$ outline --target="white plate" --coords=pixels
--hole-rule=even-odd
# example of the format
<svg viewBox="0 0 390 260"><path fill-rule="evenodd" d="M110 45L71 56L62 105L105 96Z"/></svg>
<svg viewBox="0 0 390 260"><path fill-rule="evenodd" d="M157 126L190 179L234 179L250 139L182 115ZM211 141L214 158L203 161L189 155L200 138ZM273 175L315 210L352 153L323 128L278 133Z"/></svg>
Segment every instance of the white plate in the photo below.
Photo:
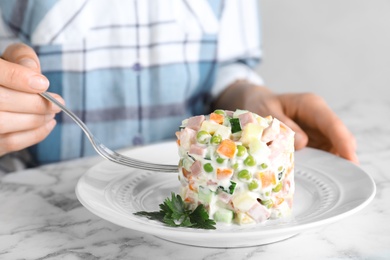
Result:
<svg viewBox="0 0 390 260"><path fill-rule="evenodd" d="M216 230L201 230L186 228L174 228L166 226L159 222L132 214L139 211L154 211L159 210L159 204L173 192L179 193L179 182L175 173L167 173L149 172L129 168L106 161L96 165L87 171L80 179L76 188L77 197L84 206L93 213L102 218L121 226L151 234L170 241L191 245L209 247L239 247L252 246L270 243L286 239L306 230L328 224L355 213L367 205L374 197L376 188L373 180L370 176L355 165L345 160L328 153L313 149L307 148L296 152L296 162L295 173L296 191L291 219L271 220L264 224L250 225L226 225L218 224ZM127 151L128 155L141 159L156 162L174 164L178 162L177 148L174 142L151 145Z"/></svg>

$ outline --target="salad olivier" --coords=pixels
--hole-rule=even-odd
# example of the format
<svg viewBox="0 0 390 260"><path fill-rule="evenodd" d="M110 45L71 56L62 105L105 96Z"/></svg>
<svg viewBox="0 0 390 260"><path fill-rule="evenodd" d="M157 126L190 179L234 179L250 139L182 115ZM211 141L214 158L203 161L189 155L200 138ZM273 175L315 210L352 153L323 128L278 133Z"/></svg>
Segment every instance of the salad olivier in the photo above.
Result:
<svg viewBox="0 0 390 260"><path fill-rule="evenodd" d="M181 184L181 196L188 209L194 210L201 204L207 212L210 218L217 222L242 224L257 223L262 223L269 219L273 219L288 216L291 212L293 201L294 187L294 132L279 120L270 116L262 117L254 113L244 110L229 111L225 110L216 110L209 115L194 116L183 121L180 130L176 134L180 158L179 167L179 180Z"/></svg>

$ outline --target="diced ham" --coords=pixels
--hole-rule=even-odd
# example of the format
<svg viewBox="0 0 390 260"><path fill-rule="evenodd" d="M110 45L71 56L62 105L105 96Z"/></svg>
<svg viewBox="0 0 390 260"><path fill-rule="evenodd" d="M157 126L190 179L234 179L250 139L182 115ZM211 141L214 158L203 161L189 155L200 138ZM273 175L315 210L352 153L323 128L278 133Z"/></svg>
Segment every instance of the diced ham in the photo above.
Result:
<svg viewBox="0 0 390 260"><path fill-rule="evenodd" d="M200 161L196 161L191 165L190 169L193 176L195 176L199 175L202 171L202 165Z"/></svg>
<svg viewBox="0 0 390 260"><path fill-rule="evenodd" d="M186 150L189 150L191 145L192 144L196 143L196 136L197 132L195 130L188 128L186 128L177 134L177 135L180 142L180 146Z"/></svg>
<svg viewBox="0 0 390 260"><path fill-rule="evenodd" d="M277 119L275 117L270 125L270 126L265 129L264 129L261 140L262 141L266 143L267 143L274 140L280 132L280 121Z"/></svg>
<svg viewBox="0 0 390 260"><path fill-rule="evenodd" d="M240 114L238 117L240 122L241 128L243 128L249 123L258 123L256 119L251 112L247 112L247 113Z"/></svg>
<svg viewBox="0 0 390 260"><path fill-rule="evenodd" d="M293 137L295 134L295 132L290 128L282 122L278 122L280 123L280 132L286 136L288 138Z"/></svg>
<svg viewBox="0 0 390 260"><path fill-rule="evenodd" d="M290 209L292 209L293 205L293 198L291 197L289 198L287 198L286 201L287 204Z"/></svg>
<svg viewBox="0 0 390 260"><path fill-rule="evenodd" d="M262 205L259 203L255 203L247 212L248 215L258 223L262 223L266 221L270 216L270 212Z"/></svg>
<svg viewBox="0 0 390 260"><path fill-rule="evenodd" d="M226 204L228 204L230 202L232 195L229 194L225 192L221 192L218 194L218 198L221 199L219 200Z"/></svg>
<svg viewBox="0 0 390 260"><path fill-rule="evenodd" d="M206 150L206 148L202 147L198 146L200 145L193 144L190 146L189 153L191 155L198 155L204 157Z"/></svg>
<svg viewBox="0 0 390 260"><path fill-rule="evenodd" d="M201 115L197 116L191 117L188 119L187 128L190 128L196 131L198 131L200 129L201 125L205 119L205 117L204 115Z"/></svg>
<svg viewBox="0 0 390 260"><path fill-rule="evenodd" d="M286 178L283 182L283 192L284 194L288 194L290 190L291 184L290 180L286 180Z"/></svg>
<svg viewBox="0 0 390 260"><path fill-rule="evenodd" d="M233 117L234 111L226 110L225 111L226 116Z"/></svg>

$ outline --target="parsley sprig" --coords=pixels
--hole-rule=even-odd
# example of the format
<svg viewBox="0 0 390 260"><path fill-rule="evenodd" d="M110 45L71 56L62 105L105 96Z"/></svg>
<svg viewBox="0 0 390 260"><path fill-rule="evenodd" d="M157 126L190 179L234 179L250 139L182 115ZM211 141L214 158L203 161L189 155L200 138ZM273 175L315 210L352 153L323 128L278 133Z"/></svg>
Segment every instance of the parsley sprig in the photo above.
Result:
<svg viewBox="0 0 390 260"><path fill-rule="evenodd" d="M194 210L189 209L183 201L180 195L176 195L173 193L171 193L171 198L166 198L163 203L159 205L160 211L151 212L141 211L133 214L140 216L144 216L152 220L157 220L162 222L169 226L174 227L188 227L202 229L216 229L214 220L210 219L208 214L203 205L201 204Z"/></svg>

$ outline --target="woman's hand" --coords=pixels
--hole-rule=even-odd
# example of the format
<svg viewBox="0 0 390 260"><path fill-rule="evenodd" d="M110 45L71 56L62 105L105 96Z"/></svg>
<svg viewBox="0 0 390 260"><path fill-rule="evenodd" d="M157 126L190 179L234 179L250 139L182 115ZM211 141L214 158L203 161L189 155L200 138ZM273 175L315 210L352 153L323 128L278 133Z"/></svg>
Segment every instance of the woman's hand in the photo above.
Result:
<svg viewBox="0 0 390 260"><path fill-rule="evenodd" d="M295 147L297 150L307 146L324 150L340 156L353 162L358 163L358 159L356 153L356 142L354 137L343 123L329 107L323 99L316 95L308 93L299 93L275 94L265 87L255 86L243 81L239 81L226 89L215 102L214 107L233 110L239 108L248 110L263 116L271 115L279 119L295 131Z"/></svg>
<svg viewBox="0 0 390 260"><path fill-rule="evenodd" d="M12 44L4 52L0 60L0 156L10 152L17 151L37 143L44 139L52 130L56 123L53 116L61 110L36 94L46 91L49 86L49 81L40 72L40 67L39 60L33 49L23 44ZM56 98L63 103L63 100L57 94Z"/></svg>

